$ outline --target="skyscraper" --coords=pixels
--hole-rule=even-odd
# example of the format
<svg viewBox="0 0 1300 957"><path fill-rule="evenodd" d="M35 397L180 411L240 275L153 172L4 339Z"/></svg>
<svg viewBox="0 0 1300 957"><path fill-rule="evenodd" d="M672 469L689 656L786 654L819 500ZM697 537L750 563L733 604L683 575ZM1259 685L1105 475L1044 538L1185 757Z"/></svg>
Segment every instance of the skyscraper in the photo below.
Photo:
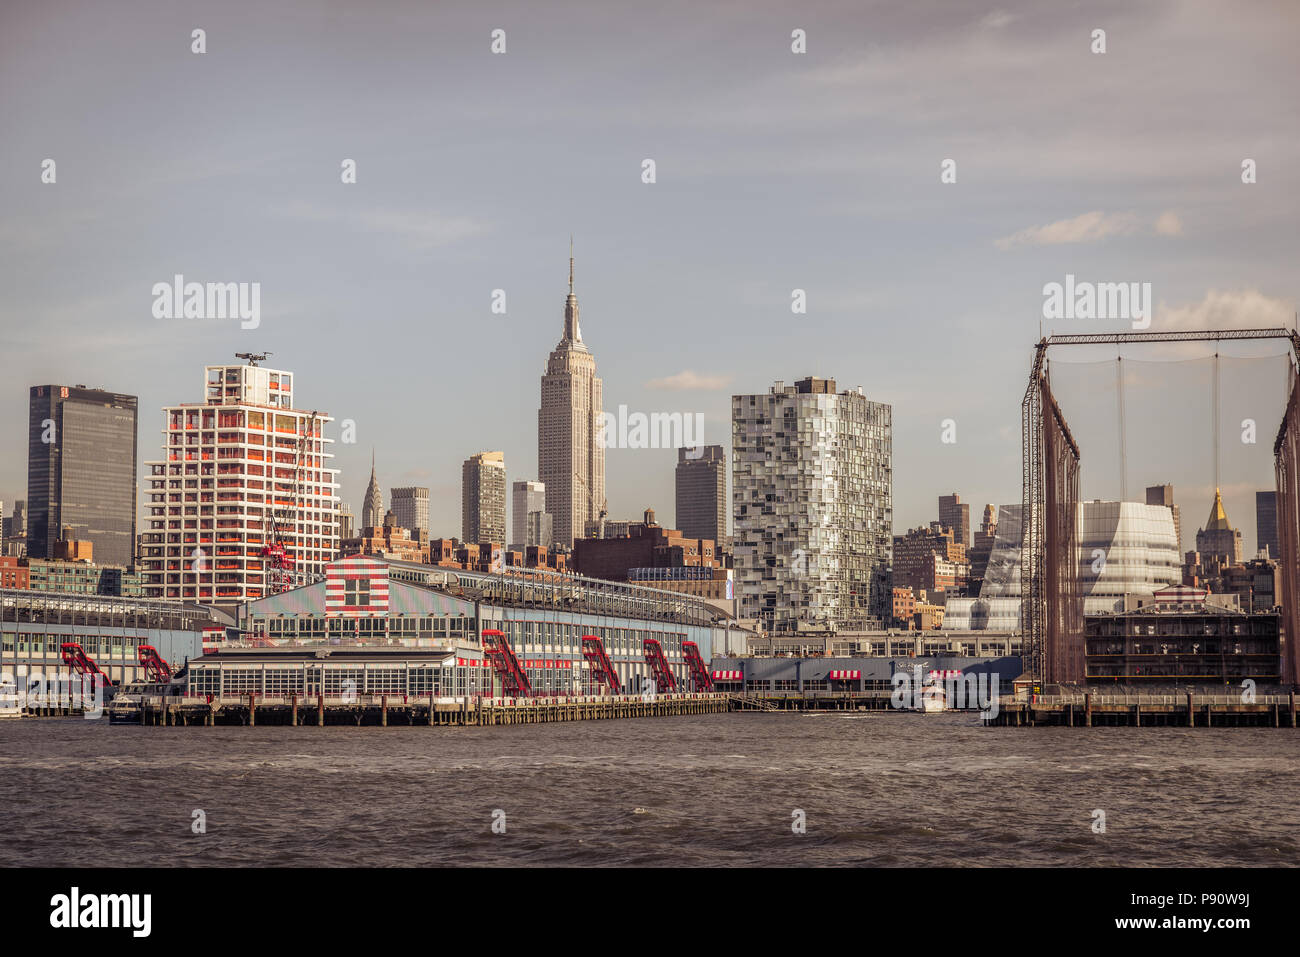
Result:
<svg viewBox="0 0 1300 957"><path fill-rule="evenodd" d="M1278 536L1276 491L1256 491L1257 551L1267 550L1268 557L1276 560L1281 556Z"/></svg>
<svg viewBox="0 0 1300 957"><path fill-rule="evenodd" d="M1239 564L1242 560L1242 536L1241 531L1232 527L1227 519L1219 490L1216 489L1215 498L1205 527L1196 533L1196 549L1204 559L1213 556L1226 565Z"/></svg>
<svg viewBox="0 0 1300 957"><path fill-rule="evenodd" d="M55 544L66 527L74 539L92 542L95 562L135 567L138 397L78 386L50 385L31 386L29 400L28 490L27 555L33 559L53 558Z"/></svg>
<svg viewBox="0 0 1300 957"><path fill-rule="evenodd" d="M8 556L21 557L26 554L27 536L27 516L26 501L17 499L13 504L12 515L3 518L3 534L0 538L0 554Z"/></svg>
<svg viewBox="0 0 1300 957"><path fill-rule="evenodd" d="M361 528L381 528L384 523L383 495L378 482L374 454L372 450L372 470L363 502L361 517Z"/></svg>
<svg viewBox="0 0 1300 957"><path fill-rule="evenodd" d="M427 542L429 534L429 489L424 487L396 487L391 490L392 509L397 525L410 531L412 538Z"/></svg>
<svg viewBox="0 0 1300 957"><path fill-rule="evenodd" d="M272 583L271 566L263 550L276 543L277 532L293 571L310 577L324 574L325 564L333 560L338 547L337 470L325 467L331 455L323 430L330 416L294 408L293 374L258 366L251 357L248 364L206 366L203 401L164 408L164 458L150 463L148 526L142 537L142 561L147 595L205 603L232 604L269 595Z"/></svg>
<svg viewBox="0 0 1300 957"><path fill-rule="evenodd" d="M1165 506L1171 509L1175 530L1175 535L1180 551L1181 549L1181 526L1179 506L1174 503L1173 487L1169 484L1146 487L1146 504L1151 505Z"/></svg>
<svg viewBox="0 0 1300 957"><path fill-rule="evenodd" d="M941 526L952 530L955 543L969 547L971 543L970 510L969 504L962 504L959 495L955 492L949 495L940 496L938 500L939 512L939 521Z"/></svg>
<svg viewBox="0 0 1300 957"><path fill-rule="evenodd" d="M605 507L605 450L600 440L599 417L603 409L603 383L596 373L595 359L582 340L577 299L573 289L573 258L571 254L568 293L562 339L550 355L541 384L541 403L538 419L539 478L546 488L547 510L552 516L556 543L570 548L576 535L580 537L588 521L597 519Z"/></svg>
<svg viewBox="0 0 1300 957"><path fill-rule="evenodd" d="M732 396L733 545L740 618L758 618L772 631L794 631L799 623L837 625L845 628L882 626L893 613L889 574L892 538L892 411L889 405L868 401L860 390L836 393L834 380L806 378L789 387L778 381L767 394Z"/></svg>
<svg viewBox="0 0 1300 957"><path fill-rule="evenodd" d="M472 544L488 542L506 544L506 471L503 451L490 451L476 454L464 462L462 472L462 540Z"/></svg>
<svg viewBox="0 0 1300 957"><path fill-rule="evenodd" d="M547 528L546 520L530 518L535 513L547 513L545 483L528 480L519 480L512 484L512 506L510 547L521 548L531 545L550 547L553 542L533 540ZM553 533L553 522L549 526Z"/></svg>
<svg viewBox="0 0 1300 957"><path fill-rule="evenodd" d="M968 554L971 566L970 573L972 579L983 579L996 538L997 526L996 510L992 504L986 504L980 528L973 533L973 544Z"/></svg>
<svg viewBox="0 0 1300 957"><path fill-rule="evenodd" d="M553 527L553 518L548 512L542 511L527 512L524 547L535 546L550 549L554 540Z"/></svg>
<svg viewBox="0 0 1300 957"><path fill-rule="evenodd" d="M338 509L337 537L340 543L354 537L355 516L348 504L340 502Z"/></svg>
<svg viewBox="0 0 1300 957"><path fill-rule="evenodd" d="M676 489L676 527L686 538L707 539L719 544L725 540L728 514L725 455L722 445L713 445L700 448L679 448L675 477Z"/></svg>

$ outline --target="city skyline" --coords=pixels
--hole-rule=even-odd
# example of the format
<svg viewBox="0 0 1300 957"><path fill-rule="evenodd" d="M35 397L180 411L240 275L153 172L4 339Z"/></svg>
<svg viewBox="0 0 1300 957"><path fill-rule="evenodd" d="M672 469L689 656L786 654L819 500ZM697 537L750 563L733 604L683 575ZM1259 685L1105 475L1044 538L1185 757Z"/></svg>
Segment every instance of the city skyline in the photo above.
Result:
<svg viewBox="0 0 1300 957"><path fill-rule="evenodd" d="M719 10L694 10L643 39L644 55L630 60L612 43L622 21L593 22L582 4L503 11L510 52L492 56L486 23L472 11L450 9L438 19L412 3L380 22L338 9L365 80L357 85L336 75L337 37L299 27L290 13L248 29L245 9L208 13L209 53L192 55L188 35L162 14L126 27L106 10L77 10L74 30L23 10L8 13L0 42L0 79L32 94L1 106L8 133L0 195L10 215L0 235L0 274L10 292L4 347L19 376L0 386L0 405L15 411L33 382L77 382L138 395L146 417L189 394L190 370L257 348L302 376L301 401L356 424L356 444L335 443L343 500L359 511L375 447L386 485L430 487L432 529L456 530L460 461L483 447L504 449L514 477L536 478L535 390L559 317L565 243L575 233L591 344L600 356L606 407L703 413L706 443L728 444L730 397L803 375L831 377L897 409L897 529L930 520L935 496L955 490L976 507L1019 500L1019 402L1038 332L1121 331L1128 323L1042 319L1044 285L1068 276L1153 282L1153 329L1293 323L1292 233L1300 197L1300 150L1282 131L1298 71L1288 43L1297 15L1289 7L1254 7L1248 30L1174 4L1106 5L1048 16L1025 2L952 14L926 6L851 13L825 3L795 14L761 9L740 29ZM150 287L179 273L203 281L260 281L264 313L253 330L225 320L154 319ZM674 450L610 449L606 462L610 517L672 512ZM1216 485L1199 449L1176 449L1130 475L1129 491L1168 481L1193 515L1206 510ZM1253 542L1253 491L1272 487L1268 457L1222 466L1226 510ZM475 416L448 415L437 399L392 407L397 389L430 373L449 396L474 395ZM153 148L154 114L182 115L198 101L213 119L161 152ZM1093 468L1101 442L1085 444L1084 495L1113 500L1119 492ZM23 461L0 461L0 498L26 497ZM505 188L517 167L498 147L507 137L528 142L527 176ZM109 109L162 70L137 117ZM24 425L16 412L0 417L0 444L18 449ZM465 98L432 108L429 92L456 76ZM1102 57L1089 51L1089 33L1103 21L1112 41ZM52 139L42 116L85 116ZM808 31L808 53L790 52L792 19ZM612 84L596 88L576 82L603 64ZM478 365L446 358L490 356L491 389ZM40 182L43 158L59 162L57 183ZM941 443L941 422L956 418L957 444ZM1279 414L1257 414L1266 447ZM340 183L342 160L357 161L357 183ZM1240 182L1244 157L1258 163L1258 182ZM657 160L656 183L641 182L642 159ZM793 289L806 291L808 312L791 313ZM956 183L939 180L944 159L956 160ZM140 463L157 444L147 429L140 436ZM1200 131L1213 126L1218 147L1204 151ZM505 315L492 313L493 291L506 292ZM139 240L125 247L115 237L125 224Z"/></svg>
<svg viewBox="0 0 1300 957"><path fill-rule="evenodd" d="M1193 514L1212 508L1216 497L1221 497L1235 529L1240 530L1247 545L1245 550L1247 557L1254 557L1255 549L1250 545L1257 537L1255 497L1260 491L1272 491L1272 484L1261 486L1247 481L1218 486L1212 482L1189 487L1173 481L1174 501L1185 513L1190 508ZM431 537L460 537L458 530L463 522L463 516L458 516L453 528L437 525L438 519L433 517L447 513L454 507L464 508L461 499L463 480L456 483L454 492L449 500L443 501L431 493L429 509ZM927 525L941 514L938 499L949 493L939 491L947 488L958 481L941 475L935 486L936 494L930 497L930 512L925 511L925 498L914 503L919 509L911 520L904 521L895 518L895 531ZM1165 474L1152 469L1146 477L1136 482L1130 480L1124 501L1142 502L1146 478L1161 477ZM973 498L966 500L964 492L960 488L955 491L963 500L962 505L973 505L981 509L988 503L996 508L1017 501L1015 494L1004 495L1003 501L978 502ZM1184 527L1180 547L1184 552L1195 548L1194 536L1200 526L1194 523ZM146 510L147 489L142 485L138 496L136 517L138 523ZM154 459L153 451L142 446L138 454L137 470ZM675 494L671 494L663 503L651 502L644 506L666 511L675 504ZM371 467L366 480L368 484L374 479L378 452L371 450ZM1109 496L1089 492L1084 498L1096 500L1121 500L1118 495ZM610 521L624 521L635 518L635 513L622 515L611 510ZM364 515L366 499L373 495L373 488L369 488L361 495L362 507L360 514ZM731 459L732 443L728 438L722 445L726 458ZM9 502L24 501L24 496L8 495L0 500ZM338 504L351 506L352 502L340 492ZM349 476L339 475L340 485L347 488ZM386 508L381 507L376 525L381 525ZM340 445L336 437L333 450L346 449L346 444ZM513 483L514 470L507 469L508 482ZM325 433L327 438L339 430L327 427ZM1268 449L1268 457L1271 462L1271 446L1267 441L1261 445ZM674 481L675 470L669 467L669 482ZM730 482L731 467L728 461L727 475ZM679 450L672 449L673 456L680 456ZM1269 434L1270 430L1266 425L1262 431ZM729 525L734 516L728 513ZM675 527L679 524L675 519L671 524ZM1008 492L1014 491L1008 483ZM103 388L95 385L91 390ZM1189 499L1189 493L1196 498ZM676 463L676 457L670 461Z"/></svg>
<svg viewBox="0 0 1300 957"><path fill-rule="evenodd" d="M1300 125L1298 0L838 0L621 3L442 0L63 0L0 3L0 355L0 731L14 925L71 939L188 941L203 933L199 908L239 880L240 913L270 942L424 941L441 929L420 876L433 869L528 879L499 897L510 911L549 869L635 870L653 879L739 868L882 871L934 897L978 871L1015 880L1019 916L1096 939L1178 929L1246 943L1281 913L1273 870L1296 866L1300 756ZM317 920L325 866L351 919Z"/></svg>

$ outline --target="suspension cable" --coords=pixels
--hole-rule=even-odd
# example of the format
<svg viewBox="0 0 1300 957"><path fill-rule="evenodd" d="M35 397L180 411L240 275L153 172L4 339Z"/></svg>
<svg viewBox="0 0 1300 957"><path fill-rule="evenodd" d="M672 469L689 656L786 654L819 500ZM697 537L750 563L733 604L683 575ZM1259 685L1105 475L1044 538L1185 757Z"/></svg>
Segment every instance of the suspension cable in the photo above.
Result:
<svg viewBox="0 0 1300 957"><path fill-rule="evenodd" d="M1213 467L1216 492L1221 487L1220 480L1220 356L1217 348L1214 357L1213 398Z"/></svg>
<svg viewBox="0 0 1300 957"><path fill-rule="evenodd" d="M1122 357L1117 354L1116 368L1118 426L1120 489L1120 502L1128 501L1127 490L1126 431Z"/></svg>

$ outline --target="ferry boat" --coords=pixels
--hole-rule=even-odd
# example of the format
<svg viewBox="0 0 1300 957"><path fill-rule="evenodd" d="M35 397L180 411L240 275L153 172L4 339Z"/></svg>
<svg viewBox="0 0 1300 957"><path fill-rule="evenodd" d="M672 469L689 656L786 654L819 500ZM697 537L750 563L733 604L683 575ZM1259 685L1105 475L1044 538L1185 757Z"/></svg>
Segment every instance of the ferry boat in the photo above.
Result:
<svg viewBox="0 0 1300 957"><path fill-rule="evenodd" d="M141 703L145 697L177 696L183 694L185 689L185 670L183 667L178 674L165 681L140 680L129 682L117 688L111 698L105 705L105 712L111 724L140 723Z"/></svg>
<svg viewBox="0 0 1300 957"><path fill-rule="evenodd" d="M16 682L12 675L0 675L0 719L7 718L20 718L22 714Z"/></svg>

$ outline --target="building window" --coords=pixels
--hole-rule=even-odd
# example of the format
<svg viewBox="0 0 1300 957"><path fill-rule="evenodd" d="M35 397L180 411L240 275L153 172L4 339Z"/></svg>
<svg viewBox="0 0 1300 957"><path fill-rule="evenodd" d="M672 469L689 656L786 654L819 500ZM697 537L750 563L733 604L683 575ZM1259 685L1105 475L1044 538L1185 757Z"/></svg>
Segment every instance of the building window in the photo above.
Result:
<svg viewBox="0 0 1300 957"><path fill-rule="evenodd" d="M370 603L370 580L363 578L346 578L344 584L345 605L349 607L368 607Z"/></svg>

